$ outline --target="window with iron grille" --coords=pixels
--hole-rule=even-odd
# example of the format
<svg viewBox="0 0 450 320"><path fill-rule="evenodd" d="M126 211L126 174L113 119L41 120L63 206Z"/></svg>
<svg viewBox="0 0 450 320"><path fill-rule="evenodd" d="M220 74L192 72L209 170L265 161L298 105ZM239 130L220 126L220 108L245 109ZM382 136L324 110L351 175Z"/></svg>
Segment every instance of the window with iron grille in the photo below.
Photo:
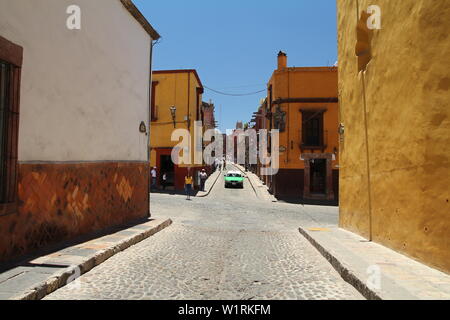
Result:
<svg viewBox="0 0 450 320"><path fill-rule="evenodd" d="M10 214L17 211L17 198L18 160L17 153L18 141L19 109L20 85L20 79L22 59L22 48L8 41L0 36L0 215Z"/></svg>
<svg viewBox="0 0 450 320"><path fill-rule="evenodd" d="M324 144L323 115L323 109L318 111L302 111L302 119L303 117L302 126L302 146L321 146Z"/></svg>

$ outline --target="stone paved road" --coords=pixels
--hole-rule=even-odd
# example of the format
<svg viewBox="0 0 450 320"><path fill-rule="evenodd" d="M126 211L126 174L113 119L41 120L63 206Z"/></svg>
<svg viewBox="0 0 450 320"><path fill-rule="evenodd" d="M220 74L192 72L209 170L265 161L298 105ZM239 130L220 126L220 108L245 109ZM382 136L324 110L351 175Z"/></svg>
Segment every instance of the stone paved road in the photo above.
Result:
<svg viewBox="0 0 450 320"><path fill-rule="evenodd" d="M46 299L273 299L359 299L363 298L354 288L344 281L328 263L297 231L298 226L331 226L336 224L337 212L335 208L319 207L260 202L246 179L244 189L225 189L221 176L209 196L188 201L181 195L151 194L152 217L172 217L173 225L136 245L116 255L80 278L78 286L65 287L46 297Z"/></svg>

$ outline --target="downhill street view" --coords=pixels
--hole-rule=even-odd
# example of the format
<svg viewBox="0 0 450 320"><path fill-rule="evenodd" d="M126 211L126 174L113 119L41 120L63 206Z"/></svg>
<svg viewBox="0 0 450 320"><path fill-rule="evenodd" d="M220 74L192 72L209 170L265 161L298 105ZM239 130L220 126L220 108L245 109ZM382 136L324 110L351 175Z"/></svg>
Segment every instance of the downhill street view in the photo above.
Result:
<svg viewBox="0 0 450 320"><path fill-rule="evenodd" d="M158 213L158 218L171 218L174 223L168 228L115 256L80 278L81 288L77 290L62 288L44 299L186 299L190 300L205 299L229 300L294 299L363 299L362 295L348 283L344 281L328 262L297 230L296 225L319 226L335 226L337 222L337 209L324 207L307 207L298 209L298 205L272 203L258 198L247 179L244 184L244 189L225 189L222 181L217 182L208 197L196 198L188 203L183 195L160 194L152 195L153 210Z"/></svg>

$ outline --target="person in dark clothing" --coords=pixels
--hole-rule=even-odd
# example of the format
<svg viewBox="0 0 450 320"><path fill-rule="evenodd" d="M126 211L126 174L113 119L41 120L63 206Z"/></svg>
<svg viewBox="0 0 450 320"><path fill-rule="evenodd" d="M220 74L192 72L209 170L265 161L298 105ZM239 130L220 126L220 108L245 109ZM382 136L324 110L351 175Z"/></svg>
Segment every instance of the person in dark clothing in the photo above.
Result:
<svg viewBox="0 0 450 320"><path fill-rule="evenodd" d="M205 183L208 177L207 173L206 173L205 169L202 169L201 173L200 174L200 189L201 191L205 191Z"/></svg>
<svg viewBox="0 0 450 320"><path fill-rule="evenodd" d="M163 173L162 178L162 185L164 191L166 188L167 178L167 174L165 173Z"/></svg>

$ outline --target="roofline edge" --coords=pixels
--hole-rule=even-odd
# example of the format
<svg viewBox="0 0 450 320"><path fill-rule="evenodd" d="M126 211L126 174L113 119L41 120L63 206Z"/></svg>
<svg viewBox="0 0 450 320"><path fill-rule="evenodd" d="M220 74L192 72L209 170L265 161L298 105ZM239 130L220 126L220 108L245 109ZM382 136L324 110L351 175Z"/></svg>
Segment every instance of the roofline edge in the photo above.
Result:
<svg viewBox="0 0 450 320"><path fill-rule="evenodd" d="M139 23L147 33L151 36L152 40L157 40L161 38L161 37L158 32L154 29L148 21L134 4L131 0L119 0L122 4L128 11Z"/></svg>

